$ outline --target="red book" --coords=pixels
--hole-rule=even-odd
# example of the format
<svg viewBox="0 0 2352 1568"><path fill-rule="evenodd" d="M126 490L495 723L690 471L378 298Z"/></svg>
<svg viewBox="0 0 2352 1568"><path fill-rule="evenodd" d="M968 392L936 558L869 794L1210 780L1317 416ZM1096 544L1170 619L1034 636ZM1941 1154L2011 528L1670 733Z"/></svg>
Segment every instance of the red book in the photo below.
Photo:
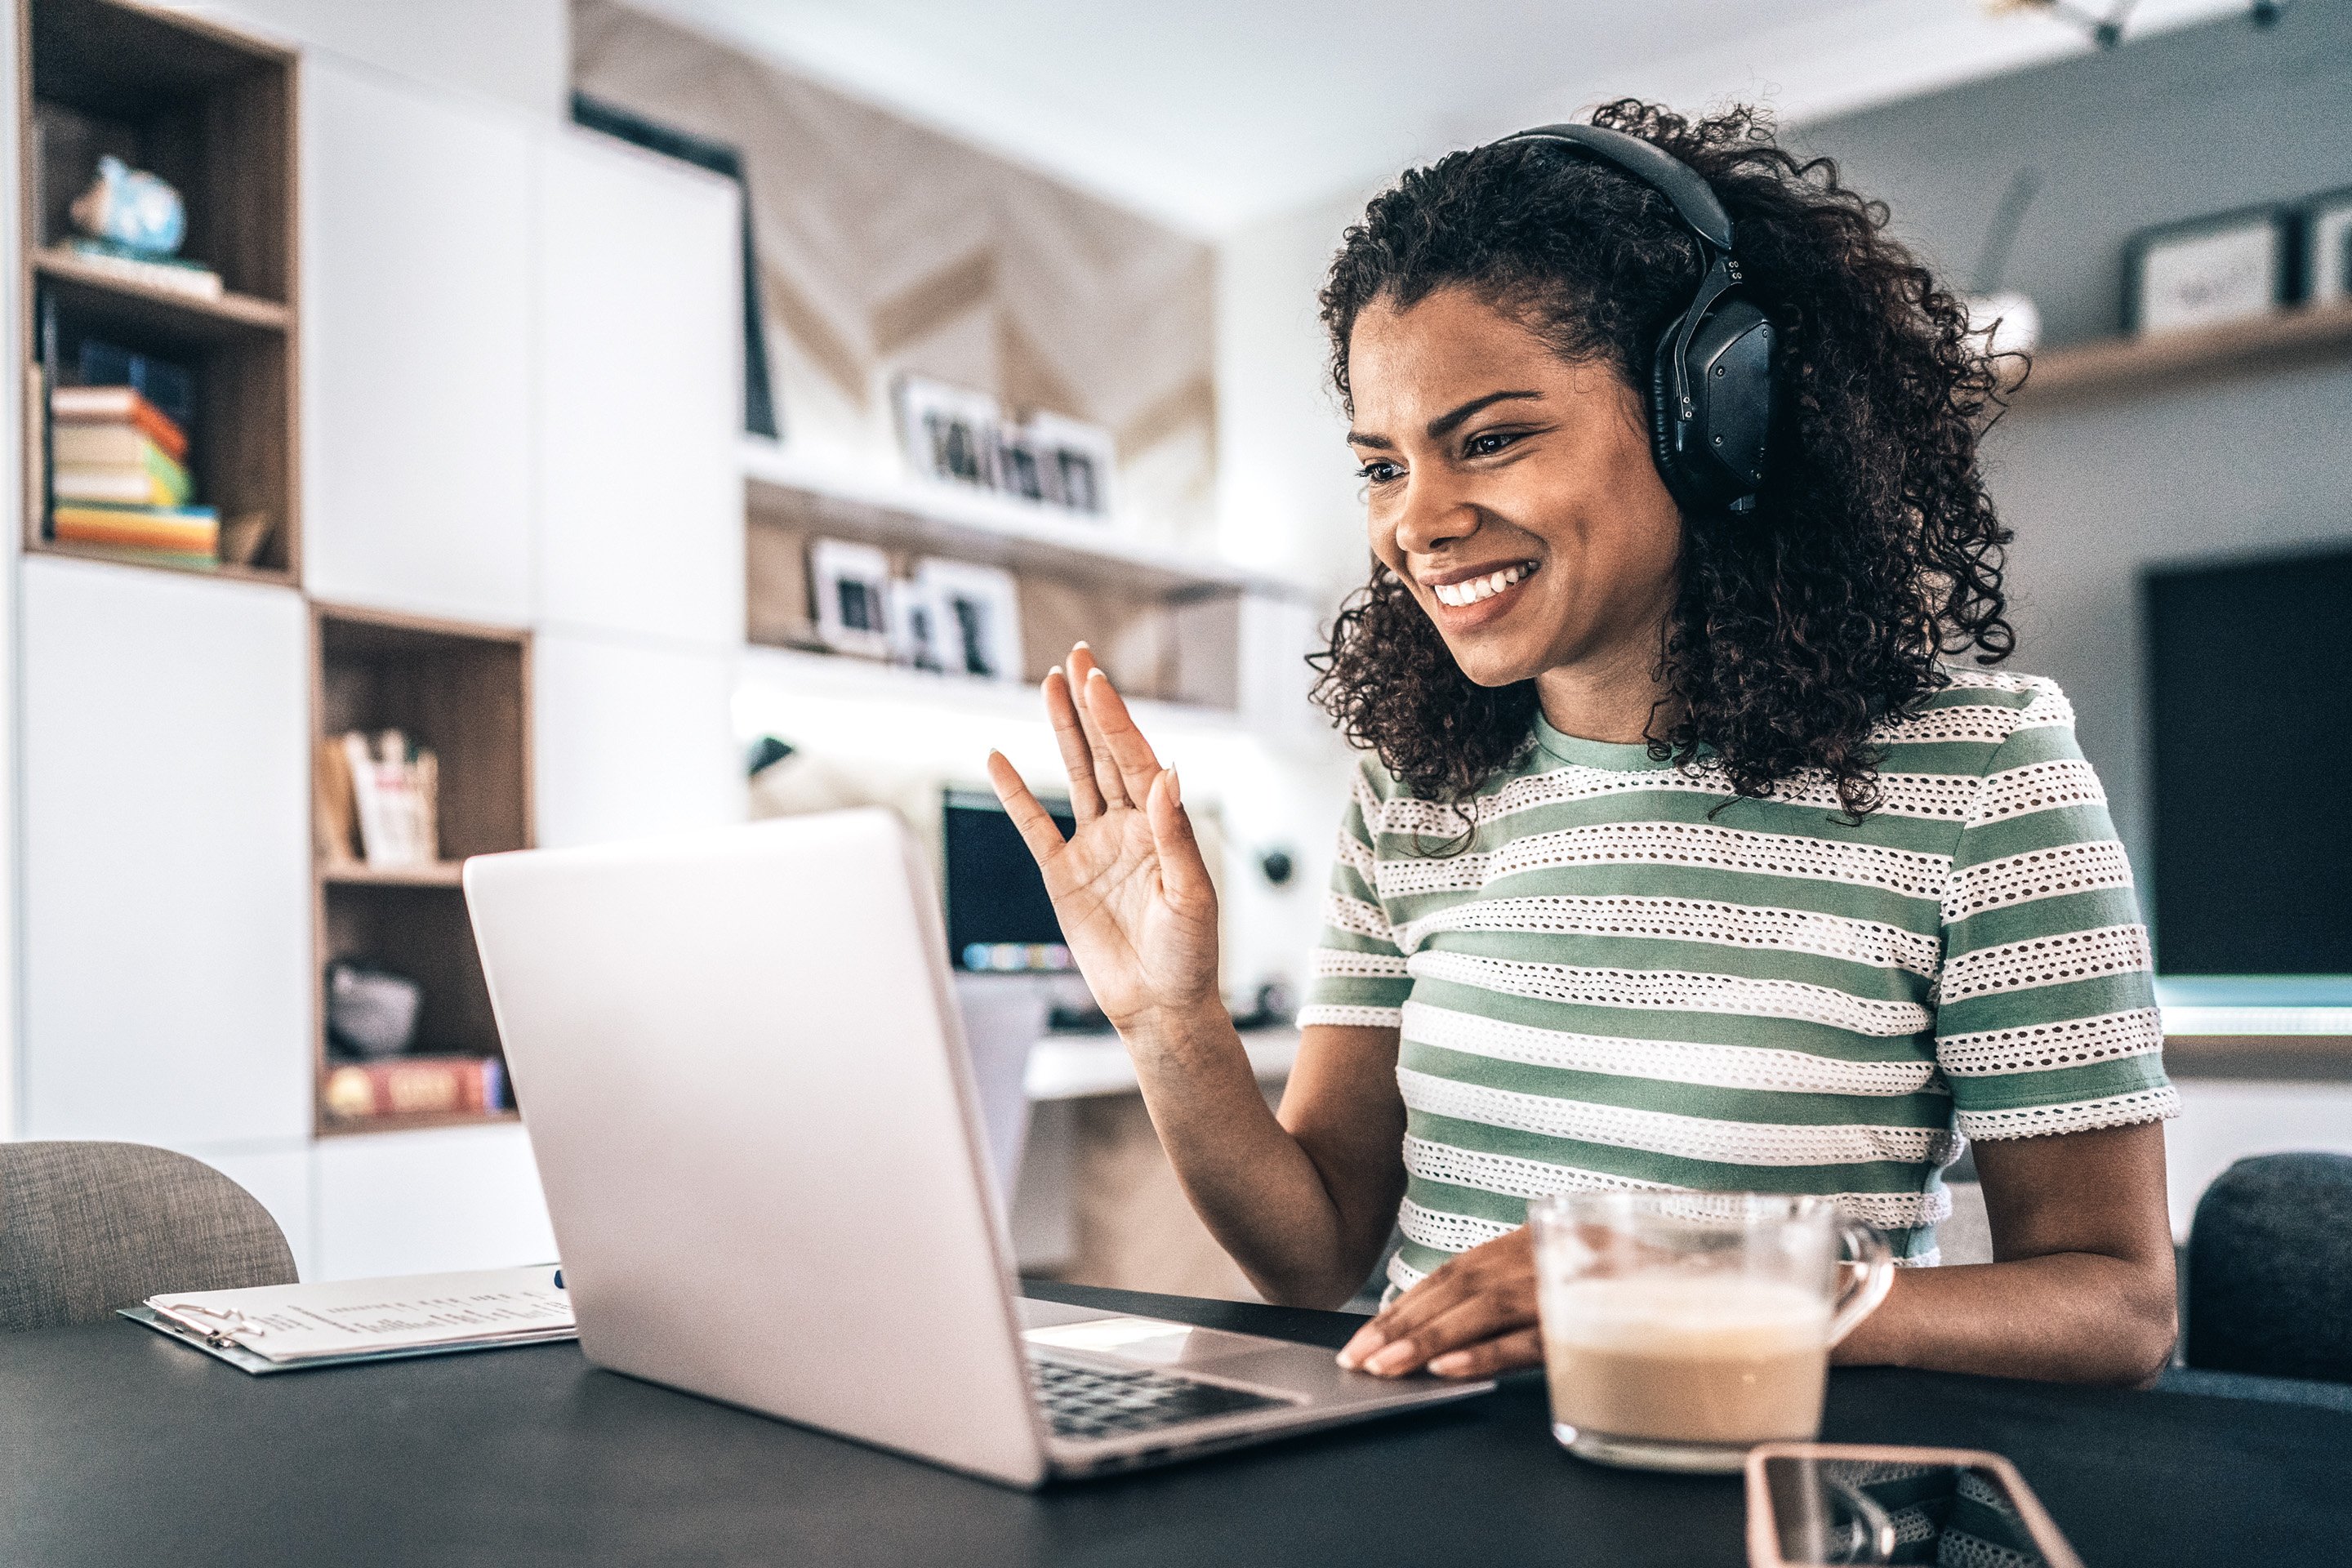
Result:
<svg viewBox="0 0 2352 1568"><path fill-rule="evenodd" d="M323 1092L327 1114L335 1120L364 1120L375 1117L493 1111L505 1108L503 1063L499 1058L448 1055L424 1055L334 1066L328 1073Z"/></svg>
<svg viewBox="0 0 2352 1568"><path fill-rule="evenodd" d="M128 423L143 432L175 461L185 462L188 444L185 432L135 389L128 386L59 386L50 390L50 413L55 421L70 424Z"/></svg>

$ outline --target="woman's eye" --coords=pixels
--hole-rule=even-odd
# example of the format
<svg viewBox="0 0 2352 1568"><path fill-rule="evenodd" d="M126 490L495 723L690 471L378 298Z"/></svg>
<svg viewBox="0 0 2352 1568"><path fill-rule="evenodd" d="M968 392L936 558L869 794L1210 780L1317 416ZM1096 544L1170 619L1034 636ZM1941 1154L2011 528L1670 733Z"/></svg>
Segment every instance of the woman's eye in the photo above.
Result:
<svg viewBox="0 0 2352 1568"><path fill-rule="evenodd" d="M1366 464L1357 471L1357 477L1374 484L1383 484L1391 481L1402 472L1401 467L1393 463L1381 460L1375 460Z"/></svg>
<svg viewBox="0 0 2352 1568"><path fill-rule="evenodd" d="M1486 432L1470 437L1465 446L1465 453L1473 458L1494 455L1506 449L1519 438L1516 432Z"/></svg>

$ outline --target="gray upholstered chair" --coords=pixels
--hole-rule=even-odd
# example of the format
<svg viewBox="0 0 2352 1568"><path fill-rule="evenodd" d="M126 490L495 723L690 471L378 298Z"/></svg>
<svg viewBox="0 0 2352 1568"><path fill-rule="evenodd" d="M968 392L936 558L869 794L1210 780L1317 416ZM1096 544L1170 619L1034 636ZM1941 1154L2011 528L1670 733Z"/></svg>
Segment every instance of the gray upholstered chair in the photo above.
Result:
<svg viewBox="0 0 2352 1568"><path fill-rule="evenodd" d="M97 1142L0 1142L0 1332L94 1322L158 1292L285 1284L298 1279L294 1260L279 1227L260 1203L226 1176L192 1157L140 1144Z"/></svg>
<svg viewBox="0 0 2352 1568"><path fill-rule="evenodd" d="M2241 1160L2212 1183L2198 1204L2183 1271L2186 1365L2167 1371L2158 1386L2169 1391L2278 1400L2352 1411L2352 1156L2317 1152L2267 1155Z"/></svg>

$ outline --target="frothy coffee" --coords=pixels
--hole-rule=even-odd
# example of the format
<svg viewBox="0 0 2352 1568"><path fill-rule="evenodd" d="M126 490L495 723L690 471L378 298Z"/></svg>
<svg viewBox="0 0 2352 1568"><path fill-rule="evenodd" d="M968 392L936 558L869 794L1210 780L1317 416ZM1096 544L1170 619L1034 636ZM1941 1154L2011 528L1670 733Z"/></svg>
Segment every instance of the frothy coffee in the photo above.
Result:
<svg viewBox="0 0 2352 1568"><path fill-rule="evenodd" d="M1718 1273L1587 1279L1554 1285L1547 1293L1541 1320L1554 1419L1577 1428L1611 1436L1690 1443L1742 1445L1812 1437L1818 1429L1824 1395L1830 1307L1820 1292L1789 1283Z"/></svg>

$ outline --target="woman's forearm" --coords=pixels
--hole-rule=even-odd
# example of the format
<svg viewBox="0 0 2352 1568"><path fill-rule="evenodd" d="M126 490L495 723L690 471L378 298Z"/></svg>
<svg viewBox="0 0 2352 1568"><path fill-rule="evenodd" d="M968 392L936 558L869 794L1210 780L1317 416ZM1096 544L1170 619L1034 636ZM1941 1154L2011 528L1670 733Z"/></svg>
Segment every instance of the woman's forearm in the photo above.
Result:
<svg viewBox="0 0 2352 1568"><path fill-rule="evenodd" d="M1181 1016L1129 1023L1120 1030L1138 1070L1145 1103L1180 1183L1208 1230L1267 1300L1292 1305L1336 1306L1354 1293L1372 1266L1387 1226L1364 1244L1371 1226L1349 1214L1305 1144L1284 1126L1268 1106L1240 1040L1221 1004Z"/></svg>
<svg viewBox="0 0 2352 1568"><path fill-rule="evenodd" d="M1838 1348L1833 1358L1842 1364L1885 1364L2015 1378L2130 1385L2145 1384L2163 1368L2177 1334L2177 1312L2170 1268L2145 1259L2069 1251L1990 1264L1900 1269L1887 1299Z"/></svg>

